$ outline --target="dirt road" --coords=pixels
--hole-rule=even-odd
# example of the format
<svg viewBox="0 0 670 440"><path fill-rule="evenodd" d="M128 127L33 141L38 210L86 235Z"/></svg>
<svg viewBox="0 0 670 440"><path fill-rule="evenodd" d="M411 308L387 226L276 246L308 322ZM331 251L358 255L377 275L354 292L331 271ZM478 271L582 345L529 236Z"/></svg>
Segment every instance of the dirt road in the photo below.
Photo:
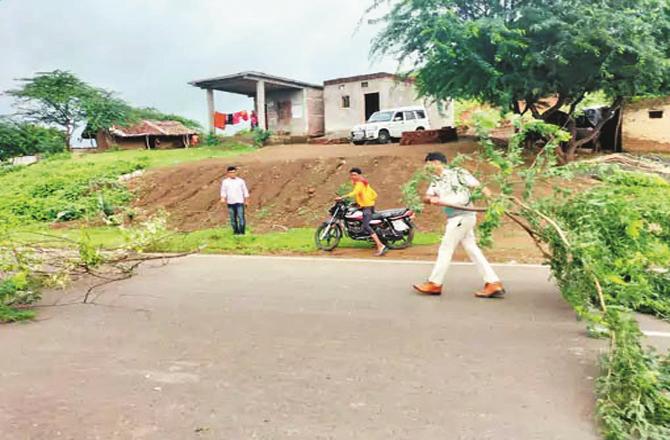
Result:
<svg viewBox="0 0 670 440"><path fill-rule="evenodd" d="M475 300L470 291L479 285L473 266L457 265L451 269L449 294L438 298L416 297L407 286L424 278L430 266L420 262L328 260L249 257L193 256L165 266L147 267L134 279L109 286L99 294L96 305L74 305L41 309L39 322L7 326L0 328L0 436L3 440L48 439L359 439L568 440L595 439L593 383L599 342L585 337L584 328L547 280L545 268L513 266L497 267L511 291L507 300ZM62 301L75 300L81 292L71 292Z"/></svg>

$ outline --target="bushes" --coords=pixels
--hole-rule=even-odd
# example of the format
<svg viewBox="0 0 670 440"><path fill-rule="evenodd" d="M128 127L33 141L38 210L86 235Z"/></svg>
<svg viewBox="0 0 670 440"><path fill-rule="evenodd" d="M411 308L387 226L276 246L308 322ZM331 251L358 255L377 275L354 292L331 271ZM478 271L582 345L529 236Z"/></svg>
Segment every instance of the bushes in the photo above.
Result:
<svg viewBox="0 0 670 440"><path fill-rule="evenodd" d="M632 312L644 312L670 319L670 184L655 175L626 172L617 167L575 163L565 167L558 167L556 149L567 135L557 127L536 121L528 123L518 120L517 130L506 150L498 149L490 138L487 118L479 119L476 126L481 139L480 160L498 169L498 173L483 179L484 185L497 189L496 194L486 195L482 203L488 205L479 229L481 243L490 244L492 231L501 225L503 217L507 217L526 230L544 255L564 297L596 333L609 337L609 350L601 362L602 372L597 382L598 410L605 438L609 440L665 440L670 438L670 354L661 355L643 346L642 334ZM584 172L599 178L602 184L577 194L570 191L568 181ZM539 136L546 141L529 167L524 160L523 145L527 135ZM402 188L407 201L419 202L417 186L421 178L420 172ZM551 182L556 190L553 197L543 199L534 195L535 183L542 180ZM525 191L521 197L514 196L513 185L523 185ZM562 177L562 182L551 180Z"/></svg>
<svg viewBox="0 0 670 440"><path fill-rule="evenodd" d="M662 179L639 174L615 172L602 177L604 184L570 199L565 203L553 203L547 208L575 238L580 244L577 261L561 260L555 269L559 280L566 280L566 288L575 283L579 268L579 259L587 259L596 269L608 302L626 307L631 310L653 314L670 320L670 234L670 185Z"/></svg>
<svg viewBox="0 0 670 440"><path fill-rule="evenodd" d="M566 246L553 230L545 229L544 236L552 248L552 271L565 298L592 323L607 329L610 339L610 351L602 360L602 373L598 381L598 412L603 423L605 438L613 440L641 439L658 440L670 438L670 354L661 355L642 345L642 335L631 311L649 313L670 320L670 184L654 176L611 170L602 175L603 185L563 201L557 199L545 204L545 212L556 219L567 233L572 246ZM595 311L600 301L601 312Z"/></svg>
<svg viewBox="0 0 670 440"><path fill-rule="evenodd" d="M65 135L60 131L52 128L47 128L34 124L13 122L6 120L0 120L0 161L6 160L15 157L39 154L51 154L66 151Z"/></svg>
<svg viewBox="0 0 670 440"><path fill-rule="evenodd" d="M265 145L265 144L270 138L272 134L269 130L264 130L260 128L256 128L252 131L254 143L255 147L261 147Z"/></svg>

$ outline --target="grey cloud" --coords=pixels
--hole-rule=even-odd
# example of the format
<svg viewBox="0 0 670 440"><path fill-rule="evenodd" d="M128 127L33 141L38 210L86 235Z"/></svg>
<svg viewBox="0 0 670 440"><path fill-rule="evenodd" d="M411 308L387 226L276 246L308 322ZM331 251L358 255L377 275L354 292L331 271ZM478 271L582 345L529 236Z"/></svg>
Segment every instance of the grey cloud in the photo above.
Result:
<svg viewBox="0 0 670 440"><path fill-rule="evenodd" d="M376 70L393 70L396 64L388 59L372 65L368 57L370 39L376 30L367 25L355 31L368 3L366 0L279 0L234 1L230 0L78 0L0 0L0 54L3 64L0 74L0 91L13 87L15 78L29 76L36 72L59 68L73 71L92 84L115 90L134 105L153 106L163 111L179 113L202 121L206 120L204 92L185 84L191 80L248 70L256 70L316 83L326 79ZM244 97L218 94L217 107L225 112L250 106ZM10 100L0 96L0 114L11 112Z"/></svg>

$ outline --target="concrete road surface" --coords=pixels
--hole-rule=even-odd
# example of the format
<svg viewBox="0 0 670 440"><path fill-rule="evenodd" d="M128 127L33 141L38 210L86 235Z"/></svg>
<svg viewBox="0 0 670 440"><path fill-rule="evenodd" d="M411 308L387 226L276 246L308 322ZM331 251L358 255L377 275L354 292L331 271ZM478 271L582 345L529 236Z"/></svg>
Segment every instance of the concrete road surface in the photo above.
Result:
<svg viewBox="0 0 670 440"><path fill-rule="evenodd" d="M146 267L138 277L103 288L96 304L41 308L38 322L0 327L0 439L334 439L577 440L598 438L594 417L593 377L597 376L596 358L602 343L585 337L584 328L548 281L546 269L535 267L497 266L511 293L505 300L478 300L470 294L480 284L472 265L452 266L447 295L437 298L417 297L410 291L410 283L424 279L431 266L421 263L210 256L194 256L162 266ZM73 300L74 293L60 299Z"/></svg>

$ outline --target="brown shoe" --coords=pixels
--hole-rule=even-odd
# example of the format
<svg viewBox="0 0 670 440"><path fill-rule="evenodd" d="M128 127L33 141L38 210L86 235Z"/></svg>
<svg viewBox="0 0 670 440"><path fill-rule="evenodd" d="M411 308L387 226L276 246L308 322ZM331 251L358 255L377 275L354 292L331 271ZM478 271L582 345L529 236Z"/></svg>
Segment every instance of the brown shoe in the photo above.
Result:
<svg viewBox="0 0 670 440"><path fill-rule="evenodd" d="M437 296L441 295L442 291L442 286L431 282L427 282L417 285L413 285L413 288L417 291L422 295Z"/></svg>
<svg viewBox="0 0 670 440"><path fill-rule="evenodd" d="M494 283L486 283L483 290L477 291L475 294L476 297L483 298L498 298L504 296L506 292L501 282L496 282Z"/></svg>

